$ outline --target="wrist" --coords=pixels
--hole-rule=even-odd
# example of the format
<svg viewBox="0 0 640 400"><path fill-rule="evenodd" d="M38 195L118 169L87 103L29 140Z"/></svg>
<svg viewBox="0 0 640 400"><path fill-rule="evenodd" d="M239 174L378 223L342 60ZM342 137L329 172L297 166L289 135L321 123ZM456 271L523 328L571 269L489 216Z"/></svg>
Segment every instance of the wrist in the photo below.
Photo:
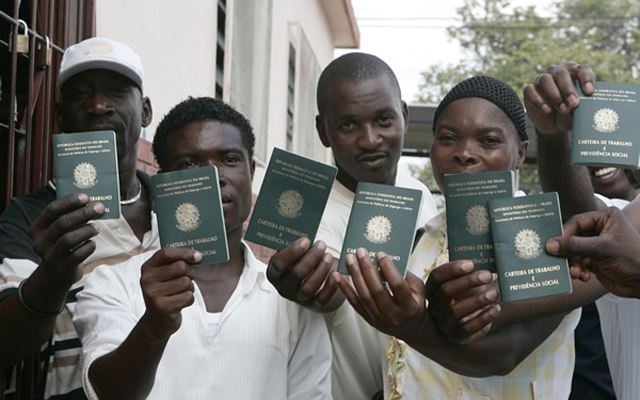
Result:
<svg viewBox="0 0 640 400"><path fill-rule="evenodd" d="M24 287L28 280L29 279L25 279L19 284L17 294L20 305L28 312L33 315L42 318L52 318L56 317L61 314L64 309L66 305L66 301L63 301L61 305L55 310L44 310L42 311L38 308L34 308L31 306L29 301L25 299L24 291ZM34 307L40 307L39 305Z"/></svg>

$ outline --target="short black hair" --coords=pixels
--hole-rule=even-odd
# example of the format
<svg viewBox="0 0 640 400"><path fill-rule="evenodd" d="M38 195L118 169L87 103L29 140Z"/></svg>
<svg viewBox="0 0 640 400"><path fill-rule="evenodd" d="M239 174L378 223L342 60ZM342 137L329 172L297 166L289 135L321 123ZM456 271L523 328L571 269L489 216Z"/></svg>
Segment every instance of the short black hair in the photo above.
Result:
<svg viewBox="0 0 640 400"><path fill-rule="evenodd" d="M397 77L389 65L379 58L370 54L358 52L348 53L332 61L322 72L318 81L317 94L318 113L322 114L325 106L325 100L326 94L332 84L345 82L352 83L358 83L384 75L388 76L399 98L401 99L401 92Z"/></svg>
<svg viewBox="0 0 640 400"><path fill-rule="evenodd" d="M250 159L253 159L255 141L255 137L252 126L249 120L242 114L229 105L219 100L209 97L195 97L190 97L175 106L163 117L156 130L153 142L153 151L159 166L163 170L167 169L167 162L166 158L168 147L168 137L175 133L180 129L192 123L204 121L215 121L236 127L241 133L242 142L246 149Z"/></svg>

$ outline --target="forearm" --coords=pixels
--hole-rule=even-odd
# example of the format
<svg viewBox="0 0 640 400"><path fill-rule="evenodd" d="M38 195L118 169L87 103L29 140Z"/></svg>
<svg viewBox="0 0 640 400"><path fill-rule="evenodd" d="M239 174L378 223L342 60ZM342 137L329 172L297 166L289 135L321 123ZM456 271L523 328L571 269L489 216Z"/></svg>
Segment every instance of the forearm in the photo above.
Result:
<svg viewBox="0 0 640 400"><path fill-rule="evenodd" d="M567 220L573 215L598 209L598 204L595 199L589 173L586 167L578 165L572 165L570 161L571 144L570 132L548 133L537 132L538 146L538 164L541 185L544 192L557 191L559 197L563 221Z"/></svg>
<svg viewBox="0 0 640 400"><path fill-rule="evenodd" d="M89 374L89 379L100 400L111 399L145 399L151 391L155 382L155 377L158 366L169 338L155 338L146 327L144 315L122 344L115 350L97 359L90 365Z"/></svg>
<svg viewBox="0 0 640 400"><path fill-rule="evenodd" d="M70 285L58 282L47 275L41 268L37 268L23 285L22 290L22 299L27 306L41 315L37 315L28 310L19 300L18 294L14 294L0 302L0 365L13 365L19 362L34 352L39 350L41 345L49 339L52 333L58 311L64 304Z"/></svg>
<svg viewBox="0 0 640 400"><path fill-rule="evenodd" d="M435 327L435 323L427 323L410 337L404 338L405 342L420 353L446 368L458 374L473 377L483 377L508 374L533 351L553 333L565 315L555 315L505 327L491 332L481 339L468 345L460 345L452 342L440 331Z"/></svg>

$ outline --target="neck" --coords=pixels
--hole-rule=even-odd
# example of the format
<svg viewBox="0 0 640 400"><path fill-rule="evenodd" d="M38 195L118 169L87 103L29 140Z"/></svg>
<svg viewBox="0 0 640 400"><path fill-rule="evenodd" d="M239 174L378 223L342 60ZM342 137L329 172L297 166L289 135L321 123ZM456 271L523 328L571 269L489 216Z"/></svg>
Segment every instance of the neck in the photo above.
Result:
<svg viewBox="0 0 640 400"><path fill-rule="evenodd" d="M225 262L202 265L197 266L194 270L194 278L199 281L203 280L207 281L214 280L227 276L240 276L243 270L245 261L244 254L244 248L238 240L236 243L228 242L229 252L229 260Z"/></svg>
<svg viewBox="0 0 640 400"><path fill-rule="evenodd" d="M137 156L135 160L127 160L133 157L127 157L128 159L119 161L119 165L120 197L121 200L125 200L133 198L140 193L140 184L136 174L137 170Z"/></svg>

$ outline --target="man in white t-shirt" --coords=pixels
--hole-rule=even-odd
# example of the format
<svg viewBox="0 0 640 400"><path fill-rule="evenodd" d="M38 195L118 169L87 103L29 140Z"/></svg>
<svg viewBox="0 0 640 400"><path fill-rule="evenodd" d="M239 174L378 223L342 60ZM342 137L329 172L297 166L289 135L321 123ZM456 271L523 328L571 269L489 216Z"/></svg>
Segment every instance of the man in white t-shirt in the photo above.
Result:
<svg viewBox="0 0 640 400"><path fill-rule="evenodd" d="M316 118L316 128L323 145L332 149L338 172L314 245L305 239L298 241L299 247L291 246L273 257L269 266L269 278L283 296L320 312L324 312L331 337L333 352L332 379L332 392L335 400L368 400L382 389L382 375L376 331L371 327L346 304L330 274L339 258L357 183L370 182L418 189L423 191L423 202L418 223L422 225L436 210L432 196L423 184L398 170L398 162L402 152L404 135L408 125L408 107L401 97L401 92L396 76L386 63L373 55L361 53L349 53L334 60L324 69L318 82L317 99L319 114ZM415 231L414 225L402 228ZM325 252L333 256L333 260L326 256L322 258Z"/></svg>
<svg viewBox="0 0 640 400"><path fill-rule="evenodd" d="M257 260L242 238L242 226L251 208L251 186L255 165L253 158L255 138L249 121L227 104L209 97L187 99L176 106L163 118L156 131L153 148L160 167L165 172L213 165L217 166L229 255L228 261L210 264L197 264L203 256L194 250L166 247L156 252L147 252L117 266L100 266L87 281L84 293L79 295L74 320L83 344L83 386L89 398L205 399L330 399L330 342L322 316L281 297L266 279L266 265Z"/></svg>

